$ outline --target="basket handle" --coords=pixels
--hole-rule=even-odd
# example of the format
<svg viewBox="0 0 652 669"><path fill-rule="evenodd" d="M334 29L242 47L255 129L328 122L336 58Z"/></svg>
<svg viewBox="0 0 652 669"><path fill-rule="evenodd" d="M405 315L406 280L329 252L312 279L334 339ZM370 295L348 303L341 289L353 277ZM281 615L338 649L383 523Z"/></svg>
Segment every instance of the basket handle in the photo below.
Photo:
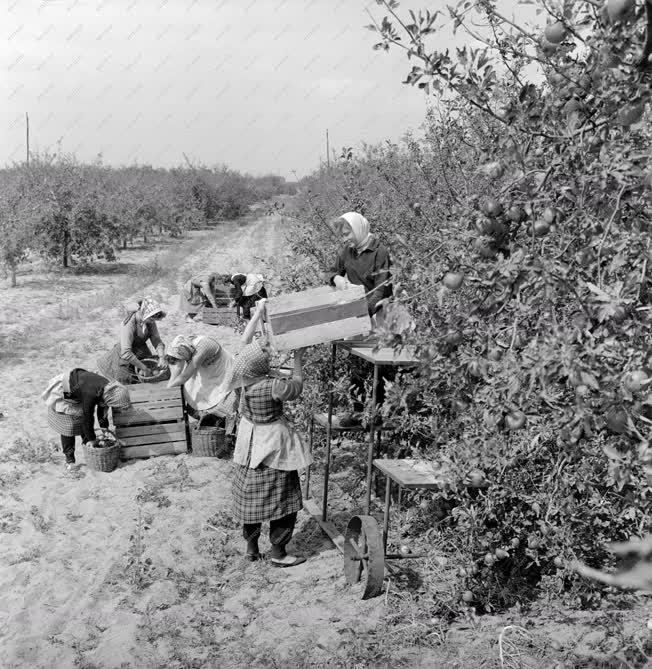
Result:
<svg viewBox="0 0 652 669"><path fill-rule="evenodd" d="M199 430L202 426L202 421L210 414L207 412L201 412L200 410L199 415L199 419L197 423L194 427L193 429L195 430Z"/></svg>

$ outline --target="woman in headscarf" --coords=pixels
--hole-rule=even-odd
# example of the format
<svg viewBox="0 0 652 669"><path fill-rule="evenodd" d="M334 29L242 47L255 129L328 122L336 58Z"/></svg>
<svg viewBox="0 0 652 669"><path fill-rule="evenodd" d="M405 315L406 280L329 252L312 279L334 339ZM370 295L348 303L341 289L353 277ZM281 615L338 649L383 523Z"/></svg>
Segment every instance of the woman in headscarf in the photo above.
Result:
<svg viewBox="0 0 652 669"><path fill-rule="evenodd" d="M357 212L349 212L344 214L335 221L334 228L342 237L344 244L338 255L337 259L329 274L329 283L339 289L346 289L348 284L361 285L365 287L369 315L374 316L381 308L381 300L388 298L392 295L390 268L391 262L388 249L370 231L370 225L366 218Z"/></svg>
<svg viewBox="0 0 652 669"><path fill-rule="evenodd" d="M235 396L229 388L233 366L233 356L221 346L215 338L208 336L187 337L179 334L168 347L166 358L171 370L171 377L167 385L168 388L183 386L186 403L196 416L211 414L225 420L233 417L236 411Z"/></svg>
<svg viewBox="0 0 652 669"><path fill-rule="evenodd" d="M228 279L228 275L223 275L213 272L204 272L194 276L187 281L181 289L179 310L187 314L187 320L193 320L204 306L218 308L217 297L228 300L228 296L225 290L220 289L220 284L225 286Z"/></svg>
<svg viewBox="0 0 652 669"><path fill-rule="evenodd" d="M391 261L388 249L370 231L370 225L367 219L357 212L347 212L337 219L332 227L342 236L344 244L329 274L329 283L342 291L352 284L364 286L369 314L373 320L382 318L382 302L392 296L392 290L390 269ZM355 414L359 414L364 410L365 390L365 382L369 376L369 366L351 357L351 383L353 391L353 407ZM392 369L383 368L376 390L378 405L384 401L384 379L392 377ZM360 418L356 415L346 414L338 418L341 427L360 425Z"/></svg>
<svg viewBox="0 0 652 669"><path fill-rule="evenodd" d="M305 562L305 558L297 557L287 553L286 546L291 539L298 511L302 508L302 501L298 470L308 467L312 460L311 455L285 417L283 411L283 402L297 399L303 390L302 349L295 351L293 377L288 379L270 377L270 351L264 339L249 343L254 330L248 327L243 338L248 345L236 356L231 387L239 390L240 398L239 412L240 416L234 458L236 470L232 485L235 518L242 523L246 549L246 560L255 561L261 557L258 544L262 522L270 521L269 537L271 545L270 562L275 567L291 567ZM254 324L262 315L263 309L259 308L249 325Z"/></svg>
<svg viewBox="0 0 652 669"><path fill-rule="evenodd" d="M250 274L238 273L232 275L229 280L233 287L231 294L234 301L235 305L242 309L243 317L248 320L251 318L251 309L257 301L268 296L264 283L264 278L261 274L248 273Z"/></svg>
<svg viewBox="0 0 652 669"><path fill-rule="evenodd" d="M146 358L151 358L153 354L149 347L148 342L154 347L159 359L159 368L167 367L165 356L165 346L158 332L157 322L164 318L166 314L159 303L147 295L140 301L135 309L129 310L121 326L119 343L115 345L113 349L100 358L97 364L99 372L108 378L116 380L122 383L135 383L139 380L135 370L140 369L143 377L151 375L151 369L142 361Z"/></svg>
<svg viewBox="0 0 652 669"><path fill-rule="evenodd" d="M75 463L75 437L81 434L83 443L92 442L96 439L94 423L96 413L100 428L109 429L108 408L127 410L131 405L128 390L118 382L80 368L76 368L52 378L42 396L48 408L48 425L60 435L62 448L66 461L67 468L72 469Z"/></svg>

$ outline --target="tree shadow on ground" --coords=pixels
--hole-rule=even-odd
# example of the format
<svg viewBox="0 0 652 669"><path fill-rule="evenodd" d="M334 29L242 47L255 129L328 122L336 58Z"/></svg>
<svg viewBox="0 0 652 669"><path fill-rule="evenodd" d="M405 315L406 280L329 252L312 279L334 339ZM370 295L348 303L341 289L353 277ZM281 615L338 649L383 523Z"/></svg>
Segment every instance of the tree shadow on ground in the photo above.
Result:
<svg viewBox="0 0 652 669"><path fill-rule="evenodd" d="M102 262L101 261L81 265L70 268L70 272L75 275L125 275L132 274L141 270L143 265L133 262Z"/></svg>

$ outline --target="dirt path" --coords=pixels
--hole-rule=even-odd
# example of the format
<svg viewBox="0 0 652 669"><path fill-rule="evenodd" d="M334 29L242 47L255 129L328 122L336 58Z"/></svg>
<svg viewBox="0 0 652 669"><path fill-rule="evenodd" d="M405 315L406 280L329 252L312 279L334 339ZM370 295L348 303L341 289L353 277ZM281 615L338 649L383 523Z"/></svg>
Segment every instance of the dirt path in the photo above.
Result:
<svg viewBox="0 0 652 669"><path fill-rule="evenodd" d="M0 632L0 667L176 667L307 666L353 666L357 647L365 657L364 639L384 614L382 597L365 603L344 586L341 558L308 517L301 518L294 542L295 549L311 557L306 564L292 570L273 569L266 563L246 564L241 561L242 540L229 515L231 462L180 455L128 462L109 475L81 467L77 475L64 474L61 454L52 452L57 437L49 432L39 395L45 380L72 364L92 369L99 353L114 344L120 319L120 302L145 293L156 295L166 306L169 316L161 323L161 335L168 341L179 332L211 332L233 351L239 346L237 336L228 328L186 323L175 307L178 285L194 270L207 266L223 271L260 268L259 258L281 253L280 219L264 218L245 228L232 227L198 237L200 249L183 260L174 281L160 280L131 295L112 295L119 282L86 277L81 286L72 281L48 284L47 277L32 277L15 293L5 290L11 308L4 312L5 355L0 362L0 408L6 417L0 422Z"/></svg>

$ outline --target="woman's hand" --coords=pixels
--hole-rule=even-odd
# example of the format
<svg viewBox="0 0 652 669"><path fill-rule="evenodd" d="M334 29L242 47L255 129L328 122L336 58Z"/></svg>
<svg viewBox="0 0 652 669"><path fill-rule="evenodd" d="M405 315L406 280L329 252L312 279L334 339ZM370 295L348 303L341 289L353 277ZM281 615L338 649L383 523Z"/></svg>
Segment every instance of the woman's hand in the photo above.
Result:
<svg viewBox="0 0 652 669"><path fill-rule="evenodd" d="M343 276L337 275L333 278L333 282L337 290L345 290L347 286L347 282L345 278Z"/></svg>
<svg viewBox="0 0 652 669"><path fill-rule="evenodd" d="M159 357L159 362L157 368L162 370L163 369L167 369L168 367L168 363L166 358L164 355Z"/></svg>
<svg viewBox="0 0 652 669"><path fill-rule="evenodd" d="M152 376L152 370L145 366L144 368L140 368L140 376L146 378Z"/></svg>

